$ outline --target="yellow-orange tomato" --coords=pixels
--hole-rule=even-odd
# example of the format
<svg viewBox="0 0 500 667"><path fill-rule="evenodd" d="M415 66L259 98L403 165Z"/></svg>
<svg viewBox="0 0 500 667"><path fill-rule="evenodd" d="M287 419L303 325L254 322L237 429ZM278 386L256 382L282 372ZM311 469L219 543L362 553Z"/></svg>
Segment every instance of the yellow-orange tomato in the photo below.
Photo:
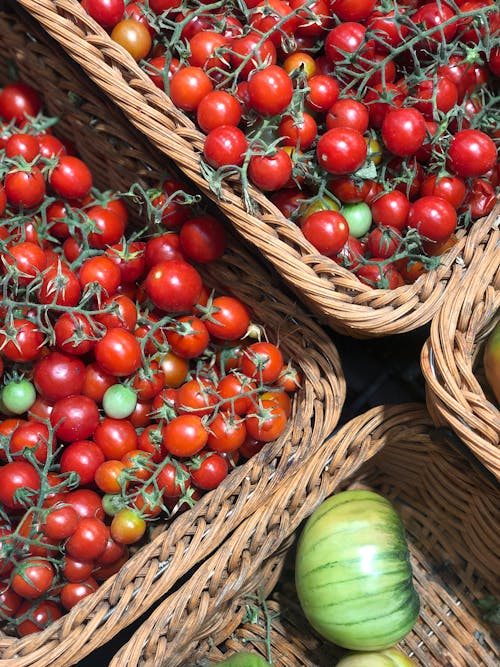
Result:
<svg viewBox="0 0 500 667"><path fill-rule="evenodd" d="M151 35L145 25L134 19L125 19L116 24L111 33L111 38L120 45L137 61L145 58L149 53L151 49L152 43Z"/></svg>
<svg viewBox="0 0 500 667"><path fill-rule="evenodd" d="M283 61L283 69L289 74L302 69L308 79L316 74L317 68L315 60L307 53L299 51L291 54Z"/></svg>

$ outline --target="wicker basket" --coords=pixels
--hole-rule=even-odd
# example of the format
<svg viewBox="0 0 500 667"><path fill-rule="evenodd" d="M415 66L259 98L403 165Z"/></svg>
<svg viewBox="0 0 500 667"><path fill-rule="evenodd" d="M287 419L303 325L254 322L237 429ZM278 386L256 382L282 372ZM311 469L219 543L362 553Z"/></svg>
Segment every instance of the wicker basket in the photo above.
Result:
<svg viewBox="0 0 500 667"><path fill-rule="evenodd" d="M177 109L165 94L156 87L125 50L111 40L109 36L81 7L77 0L19 0L18 4L23 5L84 69L96 83L150 141L164 153L175 160L182 171L210 197L228 217L236 229L268 259L307 305L335 330L360 338L382 336L410 331L430 321L440 305L459 283L476 249L486 241L494 221L500 212L500 204L486 220L478 221L466 235L462 232L456 246L445 255L440 266L417 280L415 284L403 286L395 290L373 289L363 284L351 273L317 252L305 238L297 225L287 220L269 200L254 188L249 189L259 208L258 213L253 215L246 212L237 185L224 187L221 198L216 197L201 174L199 165L204 139L191 120Z"/></svg>
<svg viewBox="0 0 500 667"><path fill-rule="evenodd" d="M20 639L0 634L0 664L14 666L67 667L103 644L147 610L156 600L165 595L201 561L214 551L239 524L265 502L286 478L302 467L336 425L345 395L344 380L336 348L324 332L284 294L282 286L229 234L229 247L223 259L202 273L207 283L219 289L229 289L248 304L256 322L264 323L271 337L277 336L285 356L292 359L303 375L303 385L294 399L292 416L285 434L243 465L235 468L218 489L205 495L192 509L179 516L151 542L139 550L114 577L104 583L100 589L43 632ZM0 85L7 83L7 57L18 70L20 78L43 92L48 114L62 117L57 130L74 144L93 172L97 187L126 191L134 181L140 180L145 187L153 187L165 173L164 158L142 144L142 139L119 113L100 97L87 77L61 54L60 48L45 35L38 36L29 24L21 23L17 16L0 12Z"/></svg>
<svg viewBox="0 0 500 667"><path fill-rule="evenodd" d="M311 514L323 499L338 489L360 487L377 490L393 502L406 527L415 581L421 600L421 612L416 626L400 645L422 667L493 667L499 664L500 652L491 628L482 620L478 600L499 595L500 544L498 533L500 493L497 487L471 468L464 457L433 437L435 432L428 414L418 405L408 404L390 408L378 407L351 421L313 457L292 482L287 484L261 510L243 524L222 548L198 570L200 589L185 587L178 592L175 607L170 600L159 606L111 662L110 667L206 666L244 648L266 656L265 637L269 637L274 667L328 667L334 664L341 651L316 637L300 611L293 584L294 540L290 539L302 520ZM279 585L268 604L268 615L257 624L244 621L260 587L264 595L274 582L277 568L281 568ZM346 461L355 457L348 480L342 473ZM376 455L359 468L360 459Z"/></svg>
<svg viewBox="0 0 500 667"><path fill-rule="evenodd" d="M462 283L454 299L447 300L432 323L430 337L422 350L421 363L426 383L427 404L435 425L449 427L491 472L500 480L500 411L484 380L482 362L484 340L498 317L500 306L500 232L498 228L491 236L487 245L478 250L470 266L469 274Z"/></svg>

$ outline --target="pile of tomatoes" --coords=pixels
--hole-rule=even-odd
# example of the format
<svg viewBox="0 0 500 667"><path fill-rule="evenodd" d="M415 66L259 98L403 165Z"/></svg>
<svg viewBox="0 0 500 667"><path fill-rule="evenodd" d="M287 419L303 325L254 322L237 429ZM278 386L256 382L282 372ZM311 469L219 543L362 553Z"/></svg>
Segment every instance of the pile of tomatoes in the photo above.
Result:
<svg viewBox="0 0 500 667"><path fill-rule="evenodd" d="M6 85L0 93L0 259L2 290L0 348L0 620L6 629L21 636L41 630L92 592L128 560L130 546L147 539L152 522L192 506L204 492L216 488L236 464L249 458L284 431L291 412L291 394L301 386L298 372L284 360L280 348L268 340L243 301L224 293L217 293L202 281L199 266L219 260L226 248L225 230L217 219L197 209L197 198L185 191L176 179L168 178L149 191L134 183L130 193L102 192L93 187L92 173L69 144L52 133L53 120L42 115L39 94L23 83ZM144 226L132 229L125 201L129 195L143 201Z"/></svg>
<svg viewBox="0 0 500 667"><path fill-rule="evenodd" d="M239 177L247 209L254 206L247 189L249 182L266 193L286 217L294 221L319 252L354 272L362 282L375 287L392 287L411 282L439 263L439 256L456 242L455 232L493 210L498 184L497 146L499 138L500 15L494 0L451 0L447 1L395 0L170 0L82 0L82 6L137 60L158 87L206 133L203 172L216 192L225 177Z"/></svg>

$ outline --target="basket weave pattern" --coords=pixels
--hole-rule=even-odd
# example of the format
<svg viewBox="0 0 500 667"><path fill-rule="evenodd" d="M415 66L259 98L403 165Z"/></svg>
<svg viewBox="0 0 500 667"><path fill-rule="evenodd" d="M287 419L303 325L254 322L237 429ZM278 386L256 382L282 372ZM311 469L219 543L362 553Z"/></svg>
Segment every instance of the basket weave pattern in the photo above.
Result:
<svg viewBox="0 0 500 667"><path fill-rule="evenodd" d="M335 330L358 337L383 336L412 330L428 322L444 300L458 284L476 248L485 242L493 224L500 212L500 204L487 219L477 221L466 235L461 231L459 243L444 257L440 266L419 279L415 284L403 286L395 290L373 289L363 284L351 273L317 252L305 238L297 225L287 220L263 194L251 186L249 192L259 207L258 214L250 214L245 209L236 183L223 187L221 198L216 197L200 173L199 163L205 138L187 116L176 109L168 97L156 87L128 53L113 41L105 31L84 11L76 0L18 0L62 46L73 59L80 64L94 81L156 147L175 160L181 170L211 198L228 217L236 229L270 261L310 308Z"/></svg>
<svg viewBox="0 0 500 667"><path fill-rule="evenodd" d="M497 529L500 510L500 489L471 468L462 455L434 437L432 423L427 413L417 404L375 408L344 426L265 507L246 521L223 547L197 571L202 592L187 586L179 591L176 598L161 604L115 657L109 667L203 666L222 660L223 652L213 646L224 642L225 656L246 649L265 655L266 627L241 622L252 603L247 584L240 595L235 585L257 579L265 594L273 583L279 556L284 573L293 566L293 535L300 523L331 493L346 488L371 488L386 496L395 506L406 527L416 587L421 599L421 612L415 628L400 645L422 667L494 667L500 658L500 653L491 629L482 619L476 601L499 594L500 543ZM271 623L272 658L276 667L324 667L334 664L339 650L316 637L301 613L291 582L269 602L269 613L281 612ZM344 458L351 461L348 481L341 474L345 467ZM273 570L272 582L266 581L266 564Z"/></svg>
<svg viewBox="0 0 500 667"><path fill-rule="evenodd" d="M427 405L434 422L439 426L450 427L484 465L500 480L500 412L492 397L485 390L485 383L480 381L484 340L500 310L500 231L497 227L484 247L478 248L470 266L470 273L463 281L454 298L446 301L432 323L430 336L422 351L421 363L426 382Z"/></svg>
<svg viewBox="0 0 500 667"><path fill-rule="evenodd" d="M294 399L291 419L285 433L242 466L236 468L216 490L204 496L193 508L178 517L151 542L140 549L113 578L43 632L19 639L0 633L0 663L6 666L68 667L104 643L142 614L196 565L216 549L226 537L312 455L337 423L345 394L344 380L337 352L331 341L294 302L285 296L279 283L257 263L238 241L229 234L229 247L222 261L201 271L208 284L221 290L229 290L248 304L256 322L264 323L270 335L275 335L286 357L292 359L303 377L303 386ZM61 116L56 130L72 142L93 173L97 187L125 191L138 179L146 188L155 186L165 175L164 157L155 153L111 105L102 99L86 76L70 64L47 37L38 35L31 25L19 22L19 17L0 12L0 86L8 82L6 58L17 68L21 80L32 85L44 95L48 114Z"/></svg>

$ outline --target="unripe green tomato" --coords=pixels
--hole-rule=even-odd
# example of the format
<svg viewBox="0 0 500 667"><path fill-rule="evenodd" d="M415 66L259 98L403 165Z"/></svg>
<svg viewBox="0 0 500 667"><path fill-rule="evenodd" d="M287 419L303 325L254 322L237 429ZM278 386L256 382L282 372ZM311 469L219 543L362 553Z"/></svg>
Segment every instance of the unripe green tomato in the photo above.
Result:
<svg viewBox="0 0 500 667"><path fill-rule="evenodd" d="M13 381L3 387L1 398L2 403L8 412L15 414L22 414L31 408L36 399L36 391L33 384L30 381L23 379L17 382Z"/></svg>
<svg viewBox="0 0 500 667"><path fill-rule="evenodd" d="M137 404L137 395L135 391L129 387L118 383L108 388L105 392L102 401L103 409L107 416L116 419L123 419L131 415L134 411Z"/></svg>
<svg viewBox="0 0 500 667"><path fill-rule="evenodd" d="M338 662L336 667L416 667L415 662L399 650L394 648L390 648L383 651L372 653L354 653L344 657Z"/></svg>
<svg viewBox="0 0 500 667"><path fill-rule="evenodd" d="M119 511L125 507L124 501L119 493L115 494L107 493L102 498L102 506L105 513L109 516L115 516Z"/></svg>
<svg viewBox="0 0 500 667"><path fill-rule="evenodd" d="M263 658L257 654L244 651L233 655L220 663L218 663L227 667L269 667L269 663Z"/></svg>
<svg viewBox="0 0 500 667"><path fill-rule="evenodd" d="M358 202L360 203L346 204L340 211L347 221L348 222L350 235L356 238L361 238L368 232L372 224L372 216L370 208L365 202Z"/></svg>

